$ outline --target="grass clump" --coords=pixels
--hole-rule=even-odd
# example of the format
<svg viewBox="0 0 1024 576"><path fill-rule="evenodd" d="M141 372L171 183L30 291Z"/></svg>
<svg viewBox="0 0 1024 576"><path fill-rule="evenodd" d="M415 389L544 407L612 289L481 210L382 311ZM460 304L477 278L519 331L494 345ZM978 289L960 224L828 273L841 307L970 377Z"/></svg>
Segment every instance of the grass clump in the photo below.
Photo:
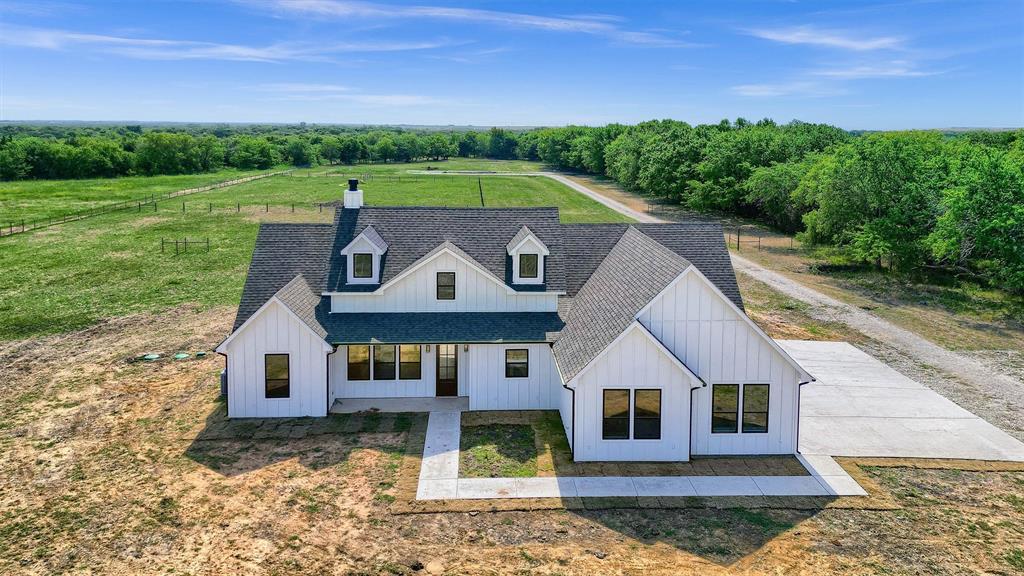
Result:
<svg viewBox="0 0 1024 576"><path fill-rule="evenodd" d="M497 425L464 427L461 434L460 475L464 477L475 478L532 477L537 475L537 452L533 427L528 425L520 425L499 424Z"/></svg>

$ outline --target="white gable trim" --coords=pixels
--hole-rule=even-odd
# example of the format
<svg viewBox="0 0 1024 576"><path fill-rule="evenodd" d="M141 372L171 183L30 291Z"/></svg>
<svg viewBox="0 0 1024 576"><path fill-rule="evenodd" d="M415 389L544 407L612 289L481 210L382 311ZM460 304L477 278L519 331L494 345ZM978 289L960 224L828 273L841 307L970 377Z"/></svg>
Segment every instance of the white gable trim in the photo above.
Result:
<svg viewBox="0 0 1024 576"><path fill-rule="evenodd" d="M597 355L565 385L575 388L574 384L584 375L592 369L602 357L606 355L622 340L633 332L638 330L643 335L676 366L687 375L697 386L691 386L691 390L706 385L702 379L691 370L638 321L634 320L629 326ZM561 371L556 362L556 366L561 376Z"/></svg>
<svg viewBox="0 0 1024 576"><path fill-rule="evenodd" d="M367 226L362 232L351 240L345 247L341 249L340 254L344 255L348 255L353 245L362 239L369 245L372 252L378 256L387 251L387 245L385 242L383 247L379 245L379 242L384 242L383 240L372 226ZM376 238L372 238L367 231L372 231Z"/></svg>
<svg viewBox="0 0 1024 576"><path fill-rule="evenodd" d="M448 254L461 261L471 268L484 276L505 290L509 294L516 293L501 280L462 251L458 249L453 249L454 245L449 242L445 242L432 252L426 255L384 284L375 292L379 293L415 272L415 271L444 254Z"/></svg>
<svg viewBox="0 0 1024 576"><path fill-rule="evenodd" d="M240 326L235 330L219 345L215 348L215 352L225 354L229 343L239 334L243 331L260 315L269 307L271 303L275 303L282 307L287 313L291 317L323 343L322 347L324 352L332 351L333 347L329 344L311 327L297 315L282 301L275 294L256 311Z"/></svg>
<svg viewBox="0 0 1024 576"><path fill-rule="evenodd" d="M546 245L537 237L531 232L527 235L514 246L507 248L507 253L510 255L514 254L520 250L526 242L530 242L534 243L540 251L540 254L547 256L550 252Z"/></svg>
<svg viewBox="0 0 1024 576"><path fill-rule="evenodd" d="M692 264L635 315L638 320L659 299L669 290L674 288L687 274L692 273L706 285L735 313L758 335L764 340L790 364L801 376L803 380L815 381L815 378L811 375L790 356L774 339L769 336L748 316L712 282Z"/></svg>

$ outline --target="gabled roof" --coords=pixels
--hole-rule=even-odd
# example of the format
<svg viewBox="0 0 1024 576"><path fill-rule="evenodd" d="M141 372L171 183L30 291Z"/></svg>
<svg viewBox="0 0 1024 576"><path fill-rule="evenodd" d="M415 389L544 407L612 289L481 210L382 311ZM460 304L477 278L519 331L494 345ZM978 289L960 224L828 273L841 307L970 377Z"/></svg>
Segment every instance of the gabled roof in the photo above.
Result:
<svg viewBox="0 0 1024 576"><path fill-rule="evenodd" d="M344 251L348 249L351 244L361 237L364 238L380 252L382 253L386 252L389 246L372 225L370 225L363 229L361 233L352 239L352 241L342 250Z"/></svg>
<svg viewBox="0 0 1024 576"><path fill-rule="evenodd" d="M251 261L232 331L236 330L279 290L300 274L315 293L320 294L326 283L327 267L335 240L335 228L328 224L302 224L262 223L259 228Z"/></svg>
<svg viewBox="0 0 1024 576"><path fill-rule="evenodd" d="M274 297L290 310L305 324L322 338L326 337L328 333L317 317L317 309L323 298L310 287L304 276L300 273L291 281L275 293Z"/></svg>
<svg viewBox="0 0 1024 576"><path fill-rule="evenodd" d="M565 326L552 349L560 372L565 382L569 382L626 329L635 319L637 313L691 265L689 261L654 240L633 226L628 226L576 295L565 319Z"/></svg>
<svg viewBox="0 0 1024 576"><path fill-rule="evenodd" d="M510 240L506 246L506 252L510 254L523 242L527 239L530 238L534 239L540 246L543 250L548 251L547 247L525 224L514 237Z"/></svg>
<svg viewBox="0 0 1024 576"><path fill-rule="evenodd" d="M489 270L478 262L470 255L451 242L445 241L411 264L403 271L382 284L381 289L384 289L389 284L393 283L417 268L419 266L428 262L441 253L446 251L454 255L471 266L477 269L496 283L502 285L502 280L496 276Z"/></svg>
<svg viewBox="0 0 1024 576"><path fill-rule="evenodd" d="M566 261L572 264L566 268L567 293L570 297L577 294L616 243L630 226L638 230L690 262L718 287L726 297L742 310L743 304L729 256L723 237L723 230L718 223L695 220L686 222L654 224L563 224L563 247Z"/></svg>
<svg viewBox="0 0 1024 576"><path fill-rule="evenodd" d="M561 247L561 226L557 208L454 208L432 207L379 207L365 206L357 210L338 209L335 222L337 253L370 225L390 247L382 259L380 283L385 284L444 242L450 242L511 288L520 291L565 291L564 260ZM515 236L525 225L551 252L546 261L544 284L526 286L512 285L504 239ZM346 259L333 253L329 266L327 292L365 292L377 290L376 285L347 285Z"/></svg>

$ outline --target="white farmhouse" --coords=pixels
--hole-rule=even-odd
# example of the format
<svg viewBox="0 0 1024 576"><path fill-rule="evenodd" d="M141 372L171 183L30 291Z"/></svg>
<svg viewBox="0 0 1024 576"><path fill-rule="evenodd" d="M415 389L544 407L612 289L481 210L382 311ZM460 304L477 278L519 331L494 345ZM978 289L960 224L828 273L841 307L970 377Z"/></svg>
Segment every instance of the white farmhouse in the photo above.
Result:
<svg viewBox="0 0 1024 576"><path fill-rule="evenodd" d="M232 334L216 349L227 358L228 415L232 418L326 416L334 403L353 398L395 398L466 397L470 410L558 410L576 461L685 461L692 455L788 454L796 452L800 386L812 377L746 316L719 225L703 222L663 224L561 224L557 208L447 208L366 206L354 180L332 224L262 224Z"/></svg>

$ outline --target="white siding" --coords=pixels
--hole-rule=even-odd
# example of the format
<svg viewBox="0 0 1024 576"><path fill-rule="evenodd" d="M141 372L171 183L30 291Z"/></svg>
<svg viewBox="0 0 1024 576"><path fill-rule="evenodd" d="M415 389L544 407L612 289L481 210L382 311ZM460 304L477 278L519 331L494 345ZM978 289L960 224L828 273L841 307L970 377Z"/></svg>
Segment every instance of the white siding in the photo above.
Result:
<svg viewBox="0 0 1024 576"><path fill-rule="evenodd" d="M332 312L340 313L351 312L524 312L531 311L550 312L557 311L557 295L542 293L508 293L506 287L449 253L443 252L387 289L381 295L353 294L335 294L331 296ZM456 272L456 300L436 300L436 272Z"/></svg>
<svg viewBox="0 0 1024 576"><path fill-rule="evenodd" d="M563 386L559 385L559 412L562 423L570 449L574 449L573 444L573 428L572 424L573 412L573 392Z"/></svg>
<svg viewBox="0 0 1024 576"><path fill-rule="evenodd" d="M272 300L262 311L252 318L249 322L226 346L228 379L228 416L233 418L244 417L280 417L323 416L327 415L327 353L324 341L299 321L285 308ZM289 379L290 397L286 399L265 399L264 354L289 353Z"/></svg>
<svg viewBox="0 0 1024 576"><path fill-rule="evenodd" d="M436 347L432 345L429 353L424 344L421 348L421 378L417 380L407 380L403 379L351 381L347 380L347 363L348 351L346 346L339 346L337 353L332 356L330 364L331 368L330 381L332 403L335 398L379 398L402 397L435 397L436 357ZM371 371L372 369L372 353L371 355Z"/></svg>
<svg viewBox="0 0 1024 576"><path fill-rule="evenodd" d="M559 392L561 381L554 364L551 348L548 344L470 345L468 353L463 353L460 345L459 352L459 381L460 393L470 396L470 410L508 410L557 409L560 403ZM527 349L529 356L529 376L525 378L505 378L505 349Z"/></svg>
<svg viewBox="0 0 1024 576"><path fill-rule="evenodd" d="M638 327L634 325L627 329L627 335L615 343L575 380L576 398L576 432L579 436L576 441L574 459L578 461L684 461L689 459L689 437L690 391L692 379ZM661 440L602 440L603 393L604 389L661 389Z"/></svg>
<svg viewBox="0 0 1024 576"><path fill-rule="evenodd" d="M693 392L692 451L694 455L771 454L787 454L796 452L799 376L790 363L760 334L750 327L704 279L688 272L677 284L654 301L638 320L693 371L708 383L770 383L768 432L756 434L711 434L711 386Z"/></svg>

